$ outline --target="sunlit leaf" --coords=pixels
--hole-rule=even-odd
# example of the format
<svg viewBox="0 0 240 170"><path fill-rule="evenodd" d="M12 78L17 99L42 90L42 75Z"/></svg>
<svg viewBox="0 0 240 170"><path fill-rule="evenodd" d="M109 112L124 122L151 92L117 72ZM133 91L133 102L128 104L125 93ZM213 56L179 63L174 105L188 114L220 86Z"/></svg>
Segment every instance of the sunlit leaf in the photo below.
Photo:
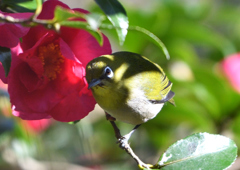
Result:
<svg viewBox="0 0 240 170"><path fill-rule="evenodd" d="M126 35L127 35L127 30L129 25L128 22L128 18L125 10L121 4L116 0L95 0L96 2L99 6L104 12L107 16L110 21L116 29L119 39L119 41L121 45L124 43Z"/></svg>
<svg viewBox="0 0 240 170"><path fill-rule="evenodd" d="M65 9L61 7L57 6L54 12L54 16L53 20L56 22L59 22L67 20L70 18L77 17L83 17L84 15L79 14L81 13L75 13L69 10L70 9Z"/></svg>
<svg viewBox="0 0 240 170"><path fill-rule="evenodd" d="M104 16L100 14L94 13L89 13L91 14L87 14L85 17L87 21L91 28L91 29L96 30L98 29L102 21L104 20L105 16Z"/></svg>
<svg viewBox="0 0 240 170"><path fill-rule="evenodd" d="M11 62L11 54L10 49L6 48L0 47L0 62L2 63L5 73L6 78L10 70Z"/></svg>
<svg viewBox="0 0 240 170"><path fill-rule="evenodd" d="M197 170L201 169L202 170L216 170L225 169L230 166L235 161L237 154L237 147L235 143L230 139L226 137L219 135L214 135L206 133L197 133L186 138L178 141L168 148L166 152L160 158L158 163L159 167L163 170L171 170L175 169L180 170L187 170L185 169Z"/></svg>

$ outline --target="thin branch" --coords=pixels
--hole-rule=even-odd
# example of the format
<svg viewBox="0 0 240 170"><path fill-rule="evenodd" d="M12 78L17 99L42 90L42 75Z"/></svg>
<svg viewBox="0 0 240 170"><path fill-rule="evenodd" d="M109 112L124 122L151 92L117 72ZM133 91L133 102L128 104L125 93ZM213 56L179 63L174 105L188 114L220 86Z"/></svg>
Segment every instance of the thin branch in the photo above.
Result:
<svg viewBox="0 0 240 170"><path fill-rule="evenodd" d="M31 17L27 19L17 19L10 16L6 16L0 13L0 21L8 23L19 24L27 23L28 22L32 21L32 17Z"/></svg>
<svg viewBox="0 0 240 170"><path fill-rule="evenodd" d="M135 154L129 144L127 144L121 145L123 144L118 141L121 141L123 137L120 133L120 131L118 127L116 125L114 121L110 121L111 124L113 128L115 133L115 137L117 138L119 145L119 147L127 152L137 163L139 167L139 168L144 169L144 168L149 169L151 169L155 167L154 165L148 164L145 163L141 161L139 157Z"/></svg>
<svg viewBox="0 0 240 170"><path fill-rule="evenodd" d="M1 22L15 24L20 24L24 26L33 26L39 24L46 26L54 24L52 21L53 20L45 20L41 19L41 20L36 18L34 14L30 17L26 19L20 19L14 18L10 16L6 16L0 13L0 24Z"/></svg>

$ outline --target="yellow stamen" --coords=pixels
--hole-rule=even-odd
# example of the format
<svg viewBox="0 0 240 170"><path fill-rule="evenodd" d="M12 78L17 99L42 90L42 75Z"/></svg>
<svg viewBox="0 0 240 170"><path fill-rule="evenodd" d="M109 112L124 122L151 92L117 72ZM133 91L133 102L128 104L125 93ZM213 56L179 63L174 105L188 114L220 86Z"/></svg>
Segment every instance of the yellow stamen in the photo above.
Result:
<svg viewBox="0 0 240 170"><path fill-rule="evenodd" d="M51 43L43 46L40 46L39 49L38 57L41 59L43 67L44 67L44 75L50 80L52 80L56 79L57 75L58 74L60 73L62 69L61 70L61 65L64 61L64 57L61 53L60 48L58 44Z"/></svg>

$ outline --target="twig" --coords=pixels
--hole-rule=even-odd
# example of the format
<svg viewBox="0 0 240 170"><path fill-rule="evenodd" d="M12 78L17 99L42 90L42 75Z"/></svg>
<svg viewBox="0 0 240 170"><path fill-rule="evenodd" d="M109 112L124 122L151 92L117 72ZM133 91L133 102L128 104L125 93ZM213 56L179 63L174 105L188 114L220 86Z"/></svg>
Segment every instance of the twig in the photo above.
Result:
<svg viewBox="0 0 240 170"><path fill-rule="evenodd" d="M51 20L47 20L41 19L41 20L36 18L35 14L34 13L31 17L24 19L18 19L10 16L6 16L2 14L0 14L0 23L2 22L16 24L20 24L24 26L34 26L39 24L43 25L48 28L52 28L52 26L49 26L54 24Z"/></svg>
<svg viewBox="0 0 240 170"><path fill-rule="evenodd" d="M123 137L120 133L120 131L119 129L116 125L114 121L110 121L110 122L113 127L115 133L115 137L117 138L119 145L119 147L127 152L137 163L139 167L139 168L143 169L145 168L150 169L154 168L154 166L150 164L147 164L141 161L139 157L135 154L128 143L123 145L122 144L122 143L118 141L121 141Z"/></svg>

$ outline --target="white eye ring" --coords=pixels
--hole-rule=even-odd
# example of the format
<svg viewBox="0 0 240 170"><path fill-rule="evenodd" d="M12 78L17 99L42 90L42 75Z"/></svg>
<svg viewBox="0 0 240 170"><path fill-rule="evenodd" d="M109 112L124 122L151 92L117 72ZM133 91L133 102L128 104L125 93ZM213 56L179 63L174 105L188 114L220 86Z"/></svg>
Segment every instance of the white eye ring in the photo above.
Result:
<svg viewBox="0 0 240 170"><path fill-rule="evenodd" d="M112 70L108 65L104 70L104 75L108 77L108 78L112 78L114 74Z"/></svg>

